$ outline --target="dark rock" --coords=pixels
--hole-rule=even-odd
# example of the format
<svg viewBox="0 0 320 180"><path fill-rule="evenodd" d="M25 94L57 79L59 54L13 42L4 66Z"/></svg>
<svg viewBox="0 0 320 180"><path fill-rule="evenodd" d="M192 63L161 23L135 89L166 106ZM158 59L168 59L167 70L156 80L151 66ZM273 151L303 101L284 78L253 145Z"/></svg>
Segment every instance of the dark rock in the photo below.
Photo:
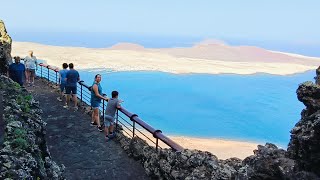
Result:
<svg viewBox="0 0 320 180"><path fill-rule="evenodd" d="M298 168L303 171L310 171L315 173L320 177L320 86L316 85L311 82L307 82L300 85L297 91L298 99L306 105L306 109L302 111L301 115L301 119L295 126L291 131L291 138L288 147L288 156L293 159L297 161Z"/></svg>
<svg viewBox="0 0 320 180"><path fill-rule="evenodd" d="M46 123L42 121L41 116L40 118L41 110L29 93L18 86L11 80L4 76L0 76L0 85L5 94L4 98L4 113L3 115L5 123L5 138L3 143L3 147L0 151L0 179L12 178L13 179L63 179L62 173L63 169L54 162L52 161L47 149L45 138L45 127Z"/></svg>
<svg viewBox="0 0 320 180"><path fill-rule="evenodd" d="M11 50L12 40L10 36L8 35L3 21L1 19L0 22L0 74L6 74L8 70L9 65L12 61L11 54Z"/></svg>

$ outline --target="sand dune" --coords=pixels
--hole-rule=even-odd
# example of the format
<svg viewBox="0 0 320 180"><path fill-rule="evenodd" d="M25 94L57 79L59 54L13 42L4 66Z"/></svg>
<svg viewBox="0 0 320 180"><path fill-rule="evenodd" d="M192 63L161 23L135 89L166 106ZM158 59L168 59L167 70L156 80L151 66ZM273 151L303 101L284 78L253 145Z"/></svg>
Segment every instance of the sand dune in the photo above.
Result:
<svg viewBox="0 0 320 180"><path fill-rule="evenodd" d="M223 73L244 74L265 73L283 75L292 74L314 69L320 64L320 58L311 58L270 51L255 47L237 46L229 46L222 43L216 43L198 44L190 48L171 48L155 49L145 48L139 45L128 43L121 43L109 48L94 48L72 47L65 47L45 45L28 42L13 42L12 55L24 57L29 50L33 50L35 55L40 59L44 59L50 64L60 67L63 62L74 62L76 69L101 68L108 68L117 71L157 71L173 73L199 73L218 74Z"/></svg>

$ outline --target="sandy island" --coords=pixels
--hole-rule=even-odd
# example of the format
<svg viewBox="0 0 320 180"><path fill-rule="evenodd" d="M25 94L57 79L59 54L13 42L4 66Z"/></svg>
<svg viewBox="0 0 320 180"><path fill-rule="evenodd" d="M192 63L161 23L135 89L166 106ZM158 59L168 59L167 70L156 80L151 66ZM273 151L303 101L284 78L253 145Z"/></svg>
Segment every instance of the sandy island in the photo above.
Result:
<svg viewBox="0 0 320 180"><path fill-rule="evenodd" d="M60 67L62 63L66 62L68 63L73 62L76 69L107 68L116 71L157 71L180 74L183 73L195 73L218 74L224 73L243 74L266 73L280 75L286 75L304 72L308 70L314 69L320 65L320 58L308 57L285 53L270 51L261 48L244 46L230 46L223 44L198 44L189 48L167 48L159 49L145 48L139 45L127 43L118 44L109 48L99 48L67 47L44 45L36 43L26 42L13 42L12 49L12 55L17 56L26 57L28 50L34 50L34 55L41 59L47 60L48 64Z"/></svg>
<svg viewBox="0 0 320 180"><path fill-rule="evenodd" d="M13 42L12 55L17 56L26 57L28 50L33 50L35 55L40 59L46 60L48 64L60 67L62 63L66 62L68 63L73 62L76 69L107 68L116 71L157 71L173 73L198 73L217 74L224 73L243 74L266 73L280 75L286 75L303 72L309 70L313 70L320 65L320 58L310 57L293 54L271 51L255 47L241 46L231 46L221 43L213 43L209 42L201 43L189 48L171 48L155 49L145 48L139 45L127 43L122 43L109 48L102 48L64 47L45 45L28 42ZM233 157L244 158L253 154L253 150L257 147L258 143L234 141L230 140L183 137L169 136L177 143L186 148L203 150L211 152L221 159Z"/></svg>

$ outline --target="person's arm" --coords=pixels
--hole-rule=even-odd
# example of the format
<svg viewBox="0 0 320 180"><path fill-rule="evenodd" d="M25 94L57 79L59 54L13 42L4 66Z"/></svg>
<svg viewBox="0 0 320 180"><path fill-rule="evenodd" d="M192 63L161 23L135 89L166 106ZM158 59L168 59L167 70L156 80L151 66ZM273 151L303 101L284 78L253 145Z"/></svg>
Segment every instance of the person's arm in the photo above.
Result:
<svg viewBox="0 0 320 180"><path fill-rule="evenodd" d="M95 83L92 88L96 96L102 99L107 100L108 100L108 98L100 95L98 91L98 87Z"/></svg>
<svg viewBox="0 0 320 180"><path fill-rule="evenodd" d="M59 70L59 84L61 84L62 77L61 76L61 72Z"/></svg>
<svg viewBox="0 0 320 180"><path fill-rule="evenodd" d="M23 65L23 69L25 77L23 78L27 78L27 73L25 67L25 65Z"/></svg>
<svg viewBox="0 0 320 180"><path fill-rule="evenodd" d="M38 63L37 62L37 58L35 56L35 62L36 70L37 72Z"/></svg>
<svg viewBox="0 0 320 180"><path fill-rule="evenodd" d="M123 101L119 100L118 100L117 104L117 108L120 109L121 108L121 104L119 104Z"/></svg>
<svg viewBox="0 0 320 180"><path fill-rule="evenodd" d="M78 73L78 77L77 81L79 82L80 80L80 76L78 72L76 73Z"/></svg>
<svg viewBox="0 0 320 180"><path fill-rule="evenodd" d="M66 74L65 82L67 82L67 81L69 74L69 70Z"/></svg>

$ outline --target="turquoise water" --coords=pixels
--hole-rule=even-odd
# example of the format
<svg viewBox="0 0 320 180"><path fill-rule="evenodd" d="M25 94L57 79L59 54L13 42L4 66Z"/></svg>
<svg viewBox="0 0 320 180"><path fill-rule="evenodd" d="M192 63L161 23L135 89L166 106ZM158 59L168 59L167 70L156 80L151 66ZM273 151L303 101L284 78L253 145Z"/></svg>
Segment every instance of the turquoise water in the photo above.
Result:
<svg viewBox="0 0 320 180"><path fill-rule="evenodd" d="M178 75L156 72L110 72L99 70L97 71L80 71L81 79L91 85L93 78L96 73L102 74L102 82L103 90L109 97L112 90L118 90L120 94L120 99L124 100L123 106L131 112L138 114L147 123L169 135L179 135L199 137L207 137L231 139L251 141L256 141L260 143L271 142L281 146L286 147L290 137L290 130L300 118L300 113L304 106L301 102L298 101L295 92L299 83L310 80L314 77L314 71L300 74L285 76L280 76L263 74L249 75L233 75L225 74L221 75L195 74Z"/></svg>

